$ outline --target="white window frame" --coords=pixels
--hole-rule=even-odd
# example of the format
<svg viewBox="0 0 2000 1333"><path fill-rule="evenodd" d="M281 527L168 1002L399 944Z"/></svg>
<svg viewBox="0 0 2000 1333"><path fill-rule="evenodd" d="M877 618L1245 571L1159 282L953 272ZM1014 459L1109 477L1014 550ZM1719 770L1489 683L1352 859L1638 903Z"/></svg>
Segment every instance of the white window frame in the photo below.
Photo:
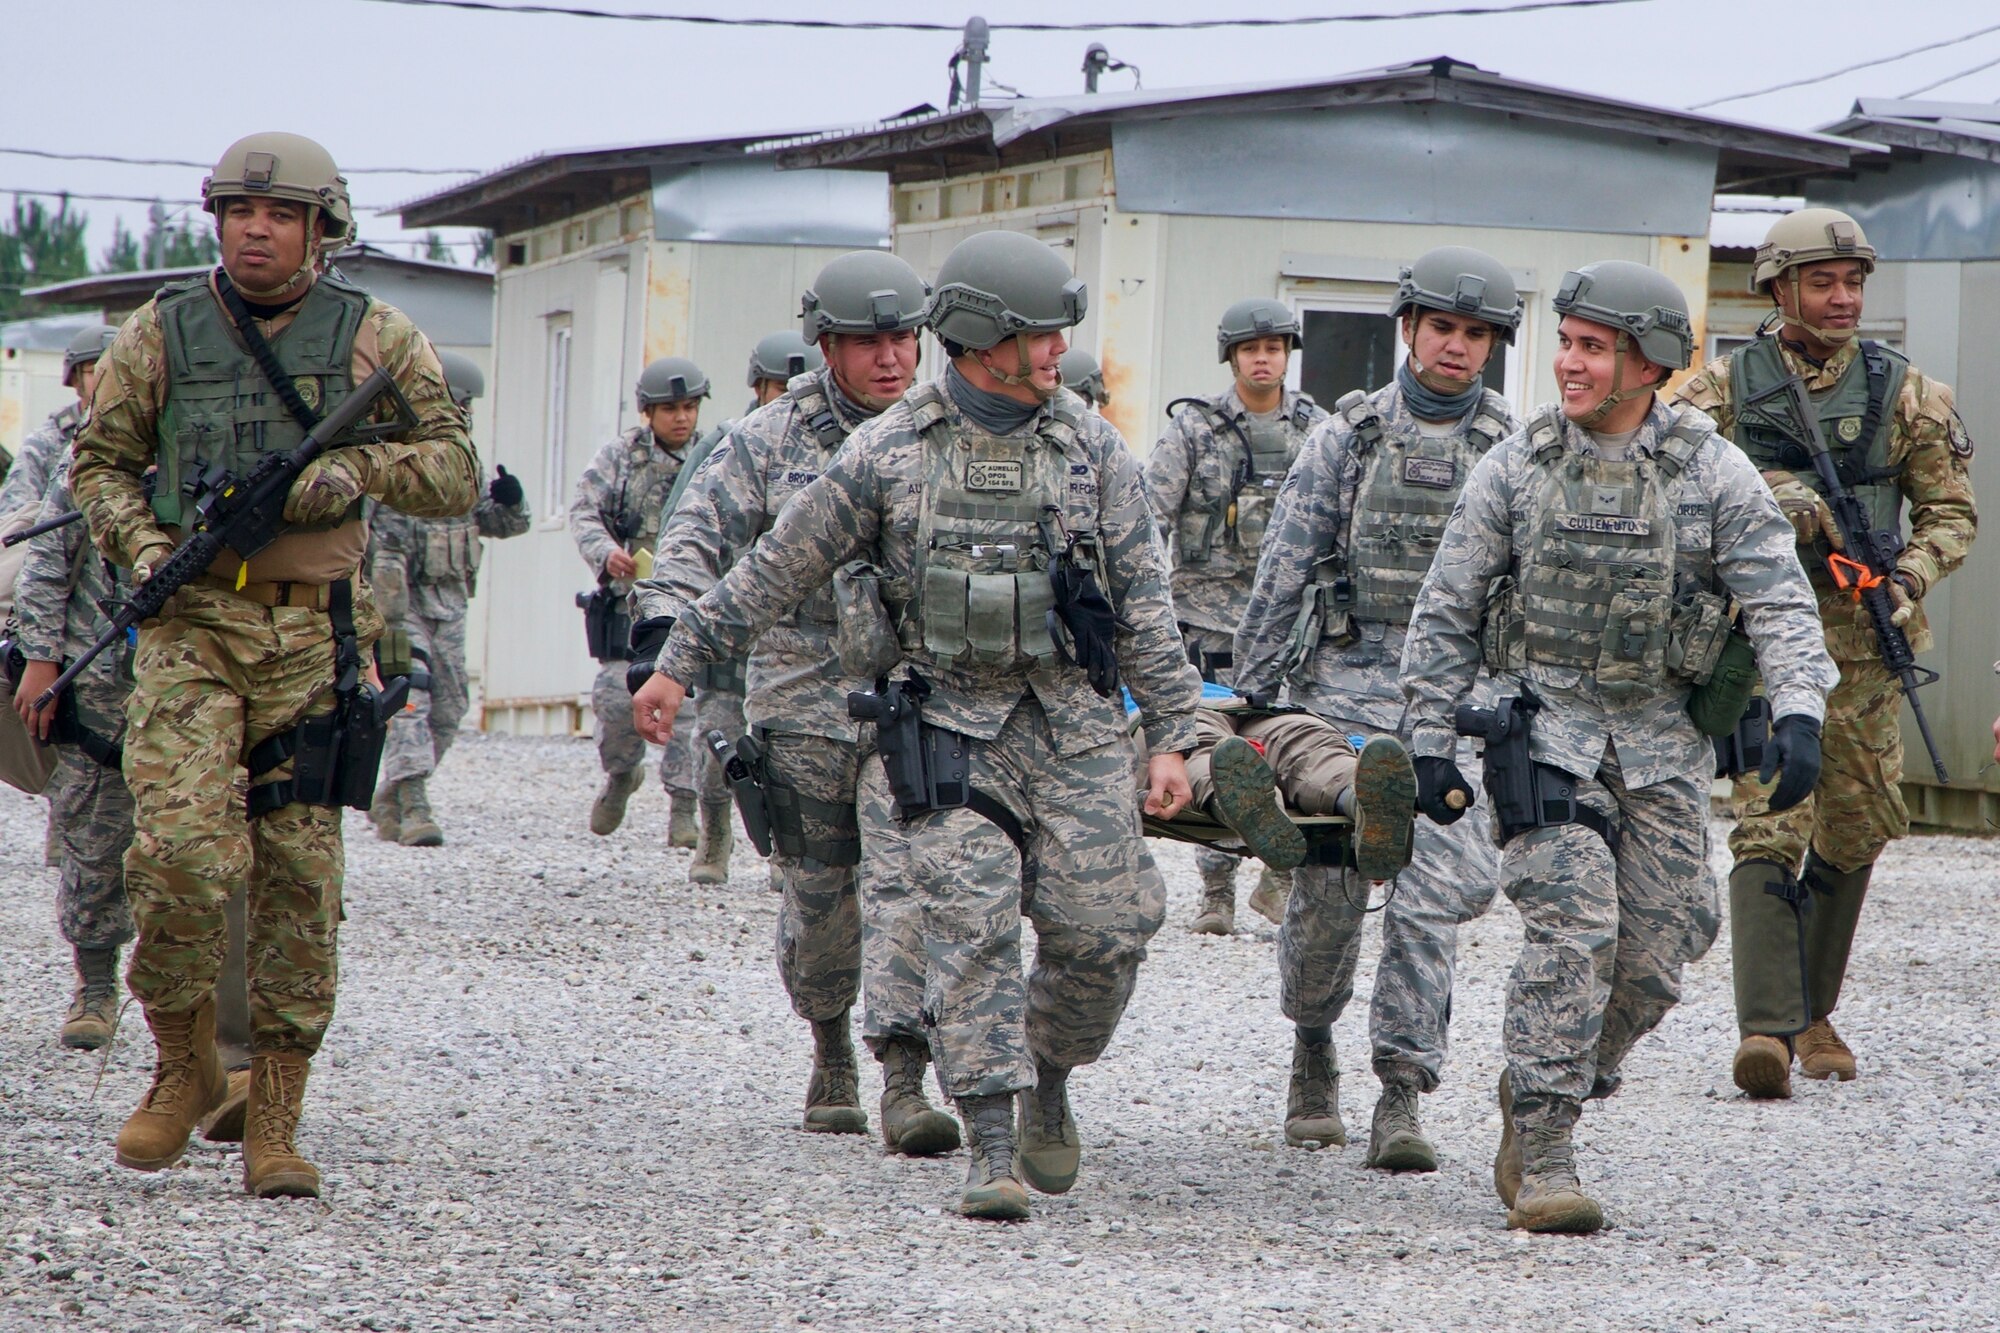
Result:
<svg viewBox="0 0 2000 1333"><path fill-rule="evenodd" d="M1288 279L1279 296L1292 309L1302 328L1307 311L1389 315L1396 291L1396 283L1358 278L1335 279ZM1524 290L1525 306L1522 324L1508 349L1505 382L1498 391L1524 415L1523 399L1528 387L1527 369L1532 346L1534 293ZM1303 355L1293 356L1287 370L1287 387L1297 392L1302 381ZM1407 357L1408 349L1401 332L1401 321L1396 319L1394 335L1398 365ZM1319 405L1331 411L1332 404Z"/></svg>
<svg viewBox="0 0 2000 1333"><path fill-rule="evenodd" d="M568 500L567 469L569 422L569 387L574 333L570 313L566 311L548 316L544 476L545 480L544 511L552 520L565 515Z"/></svg>

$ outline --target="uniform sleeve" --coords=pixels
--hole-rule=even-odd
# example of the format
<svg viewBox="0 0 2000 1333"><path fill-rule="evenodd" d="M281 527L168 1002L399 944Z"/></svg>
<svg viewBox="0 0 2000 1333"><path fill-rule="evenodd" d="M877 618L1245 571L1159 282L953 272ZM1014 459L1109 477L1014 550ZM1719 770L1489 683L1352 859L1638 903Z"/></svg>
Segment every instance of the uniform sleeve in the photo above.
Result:
<svg viewBox="0 0 2000 1333"><path fill-rule="evenodd" d="M147 551L174 545L172 539L157 523L143 490L143 473L155 462L159 408L166 371L164 342L155 305L150 302L129 318L98 364L98 377L90 411L72 447L75 458L70 484L97 548L115 565L132 569Z"/></svg>
<svg viewBox="0 0 2000 1333"><path fill-rule="evenodd" d="M1158 525L1163 543L1173 541L1180 511L1185 502L1192 468L1193 446L1186 424L1192 413L1185 409L1174 417L1146 460L1143 483L1145 498Z"/></svg>
<svg viewBox="0 0 2000 1333"><path fill-rule="evenodd" d="M1174 614L1169 584L1138 467L1124 441L1107 422L1099 446L1103 450L1099 486L1099 532L1104 551L1109 598L1118 615L1113 645L1121 675L1139 706L1147 743L1153 753L1185 750L1195 744L1194 712L1200 700L1200 678L1187 659Z"/></svg>
<svg viewBox="0 0 2000 1333"><path fill-rule="evenodd" d="M1741 605L1741 624L1751 640L1775 716L1798 714L1823 719L1826 694L1838 680L1838 671L1826 649L1817 599L1798 560L1795 532L1752 463L1740 449L1717 436L1718 461L1713 506L1712 547L1717 577Z"/></svg>
<svg viewBox="0 0 2000 1333"><path fill-rule="evenodd" d="M5 482L0 484L0 516L36 505L47 490L61 439L59 432L46 424L25 436L19 455L5 471Z"/></svg>
<svg viewBox="0 0 2000 1333"><path fill-rule="evenodd" d="M359 446L373 464L367 491L375 499L416 517L454 517L471 513L479 496L479 462L470 438L467 415L450 397L440 363L429 341L403 313L375 302L369 308L381 367L389 372L417 419L417 424L397 440ZM387 409L378 409L378 419L387 419Z"/></svg>
<svg viewBox="0 0 2000 1333"><path fill-rule="evenodd" d="M1346 526L1340 487L1341 460L1347 456L1346 440L1335 422L1327 417L1313 430L1288 474L1275 502L1260 553L1254 585L1233 646L1235 688L1243 692L1275 692L1282 679L1294 629L1315 563L1333 552L1337 536Z"/></svg>
<svg viewBox="0 0 2000 1333"><path fill-rule="evenodd" d="M88 534L79 521L31 538L15 584L15 613L19 623L18 644L28 661L55 662L62 660L68 603L73 592L71 573L83 547L88 543ZM59 465L47 489L36 522L45 521L70 510L72 504L66 469Z"/></svg>
<svg viewBox="0 0 2000 1333"><path fill-rule="evenodd" d="M525 535L533 525L531 511L524 491L522 500L516 505L502 505L484 492L472 512L479 535L485 538L505 539Z"/></svg>
<svg viewBox="0 0 2000 1333"><path fill-rule="evenodd" d="M1400 680L1409 703L1414 755L1450 757L1457 743L1453 720L1455 706L1472 688L1480 665L1479 638L1490 582L1508 571L1512 561L1512 485L1506 469L1512 451L1505 445L1490 450L1473 468L1418 595L1407 633Z"/></svg>
<svg viewBox="0 0 2000 1333"><path fill-rule="evenodd" d="M607 518L616 507L624 469L625 441L617 439L600 448L577 481L568 511L568 525L581 555L594 574L601 574L611 554L623 548L610 529Z"/></svg>
<svg viewBox="0 0 2000 1333"><path fill-rule="evenodd" d="M763 461L756 437L740 429L726 436L677 490L680 498L663 523L653 577L634 584L640 618L678 617L722 579L725 554L745 551L762 528L766 510Z"/></svg>
<svg viewBox="0 0 2000 1333"><path fill-rule="evenodd" d="M1975 537L1977 521L1971 476L1973 443L1957 411L1951 388L1912 369L1903 404L1913 403L1900 436L1911 442L1898 484L1910 506L1911 541L1898 558L1897 569L1915 580L1919 597L1964 562Z"/></svg>
<svg viewBox="0 0 2000 1333"><path fill-rule="evenodd" d="M1699 372L1680 386L1672 400L1673 407L1695 407L1715 421L1717 433L1726 437L1733 431L1733 417L1730 411L1730 361L1728 357L1720 357L1712 360Z"/></svg>

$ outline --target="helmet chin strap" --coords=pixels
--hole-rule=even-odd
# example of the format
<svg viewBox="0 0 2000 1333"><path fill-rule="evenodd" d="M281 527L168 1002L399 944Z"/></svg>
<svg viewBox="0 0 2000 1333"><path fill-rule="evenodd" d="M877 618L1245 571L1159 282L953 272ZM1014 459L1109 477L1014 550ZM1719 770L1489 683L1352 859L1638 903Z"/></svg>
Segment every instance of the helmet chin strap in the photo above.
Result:
<svg viewBox="0 0 2000 1333"><path fill-rule="evenodd" d="M1783 321L1801 328L1826 345L1837 348L1858 336L1859 330L1855 327L1835 329L1823 328L1807 322L1804 317L1801 285L1798 266L1789 269L1780 281L1788 279L1794 299L1793 312L1787 316L1780 308L1780 314Z"/></svg>
<svg viewBox="0 0 2000 1333"><path fill-rule="evenodd" d="M308 204L305 218L307 241L305 257L299 269L282 283L270 289L253 288L241 282L236 282L237 289L247 300L264 305L274 304L300 288L302 283L309 281L315 273L320 246L315 224L320 215L320 208Z"/></svg>
<svg viewBox="0 0 2000 1333"><path fill-rule="evenodd" d="M983 368L1001 382L1011 386L1028 388L1043 402L1052 400L1060 390L1060 384L1045 388L1035 379L1029 352L1029 336L1020 332L1014 339L1017 351L1018 369L1014 374L1002 371L986 358L992 349L974 353Z"/></svg>
<svg viewBox="0 0 2000 1333"><path fill-rule="evenodd" d="M1420 382L1429 388L1445 396L1455 396L1463 393L1481 379L1478 375L1463 379L1450 376L1423 363L1412 347L1408 357L1412 372Z"/></svg>
<svg viewBox="0 0 2000 1333"><path fill-rule="evenodd" d="M1593 430L1623 403L1654 391L1652 384L1628 388L1622 384L1628 351L1631 345L1630 335L1621 329L1616 338L1613 369L1613 388L1601 402L1582 417L1575 419L1575 424L1586 430Z"/></svg>

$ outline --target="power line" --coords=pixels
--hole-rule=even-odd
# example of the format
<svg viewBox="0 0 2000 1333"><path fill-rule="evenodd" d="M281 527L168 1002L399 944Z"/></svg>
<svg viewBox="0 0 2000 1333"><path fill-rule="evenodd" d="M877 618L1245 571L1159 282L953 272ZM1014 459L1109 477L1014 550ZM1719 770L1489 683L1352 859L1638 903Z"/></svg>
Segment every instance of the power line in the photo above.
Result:
<svg viewBox="0 0 2000 1333"><path fill-rule="evenodd" d="M1994 24L1961 35L1925 44L1892 54L1860 62L1826 73L1780 83L1750 92L1711 99L1689 105L1687 110L1699 110L1724 103L1755 98L1776 92L1825 81L1861 70L1902 60L1910 56L1961 43L2000 30L2000 24Z"/></svg>
<svg viewBox="0 0 2000 1333"><path fill-rule="evenodd" d="M1525 3L1484 7L1455 6L1398 12L1363 12L1355 14L1185 20L1115 20L1056 22L992 22L991 31L1039 32L1180 31L1229 28L1282 28L1347 23L1390 22L1415 19L1515 14L1547 10L1569 10L1654 2L1650 0L1529 0ZM494 0L365 0L372 3L505 14L551 15L577 18L731 28L776 28L829 31L891 31L958 34L964 25L920 21L808 19L681 13L627 12L545 3L500 4Z"/></svg>
<svg viewBox="0 0 2000 1333"><path fill-rule="evenodd" d="M168 199L157 196L145 196L78 192L71 190L44 190L16 187L0 186L0 194L26 195L96 202L110 202L170 205L184 207L200 207L203 201L186 199Z"/></svg>
<svg viewBox="0 0 2000 1333"><path fill-rule="evenodd" d="M2000 64L2000 57L1995 57L1979 64L1927 84L1900 95L1904 99L1909 99L1980 72Z"/></svg>
<svg viewBox="0 0 2000 1333"><path fill-rule="evenodd" d="M215 165L211 162L164 158L134 157L105 154L77 153L17 147L0 147L0 154L20 155L50 160L100 162L113 164L181 167L208 170ZM343 174L456 175L478 174L475 168L346 167L342 169Z"/></svg>

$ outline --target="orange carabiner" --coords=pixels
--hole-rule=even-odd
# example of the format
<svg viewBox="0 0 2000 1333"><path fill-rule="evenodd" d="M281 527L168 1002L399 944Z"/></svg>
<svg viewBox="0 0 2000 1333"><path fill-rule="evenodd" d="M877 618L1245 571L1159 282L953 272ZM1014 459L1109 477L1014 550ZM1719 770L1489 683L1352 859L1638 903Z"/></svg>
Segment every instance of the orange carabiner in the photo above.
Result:
<svg viewBox="0 0 2000 1333"><path fill-rule="evenodd" d="M1838 588L1851 592L1855 600L1859 601L1863 591L1879 586L1885 581L1884 576L1875 574L1864 564L1838 553L1834 553L1827 556L1828 568Z"/></svg>

